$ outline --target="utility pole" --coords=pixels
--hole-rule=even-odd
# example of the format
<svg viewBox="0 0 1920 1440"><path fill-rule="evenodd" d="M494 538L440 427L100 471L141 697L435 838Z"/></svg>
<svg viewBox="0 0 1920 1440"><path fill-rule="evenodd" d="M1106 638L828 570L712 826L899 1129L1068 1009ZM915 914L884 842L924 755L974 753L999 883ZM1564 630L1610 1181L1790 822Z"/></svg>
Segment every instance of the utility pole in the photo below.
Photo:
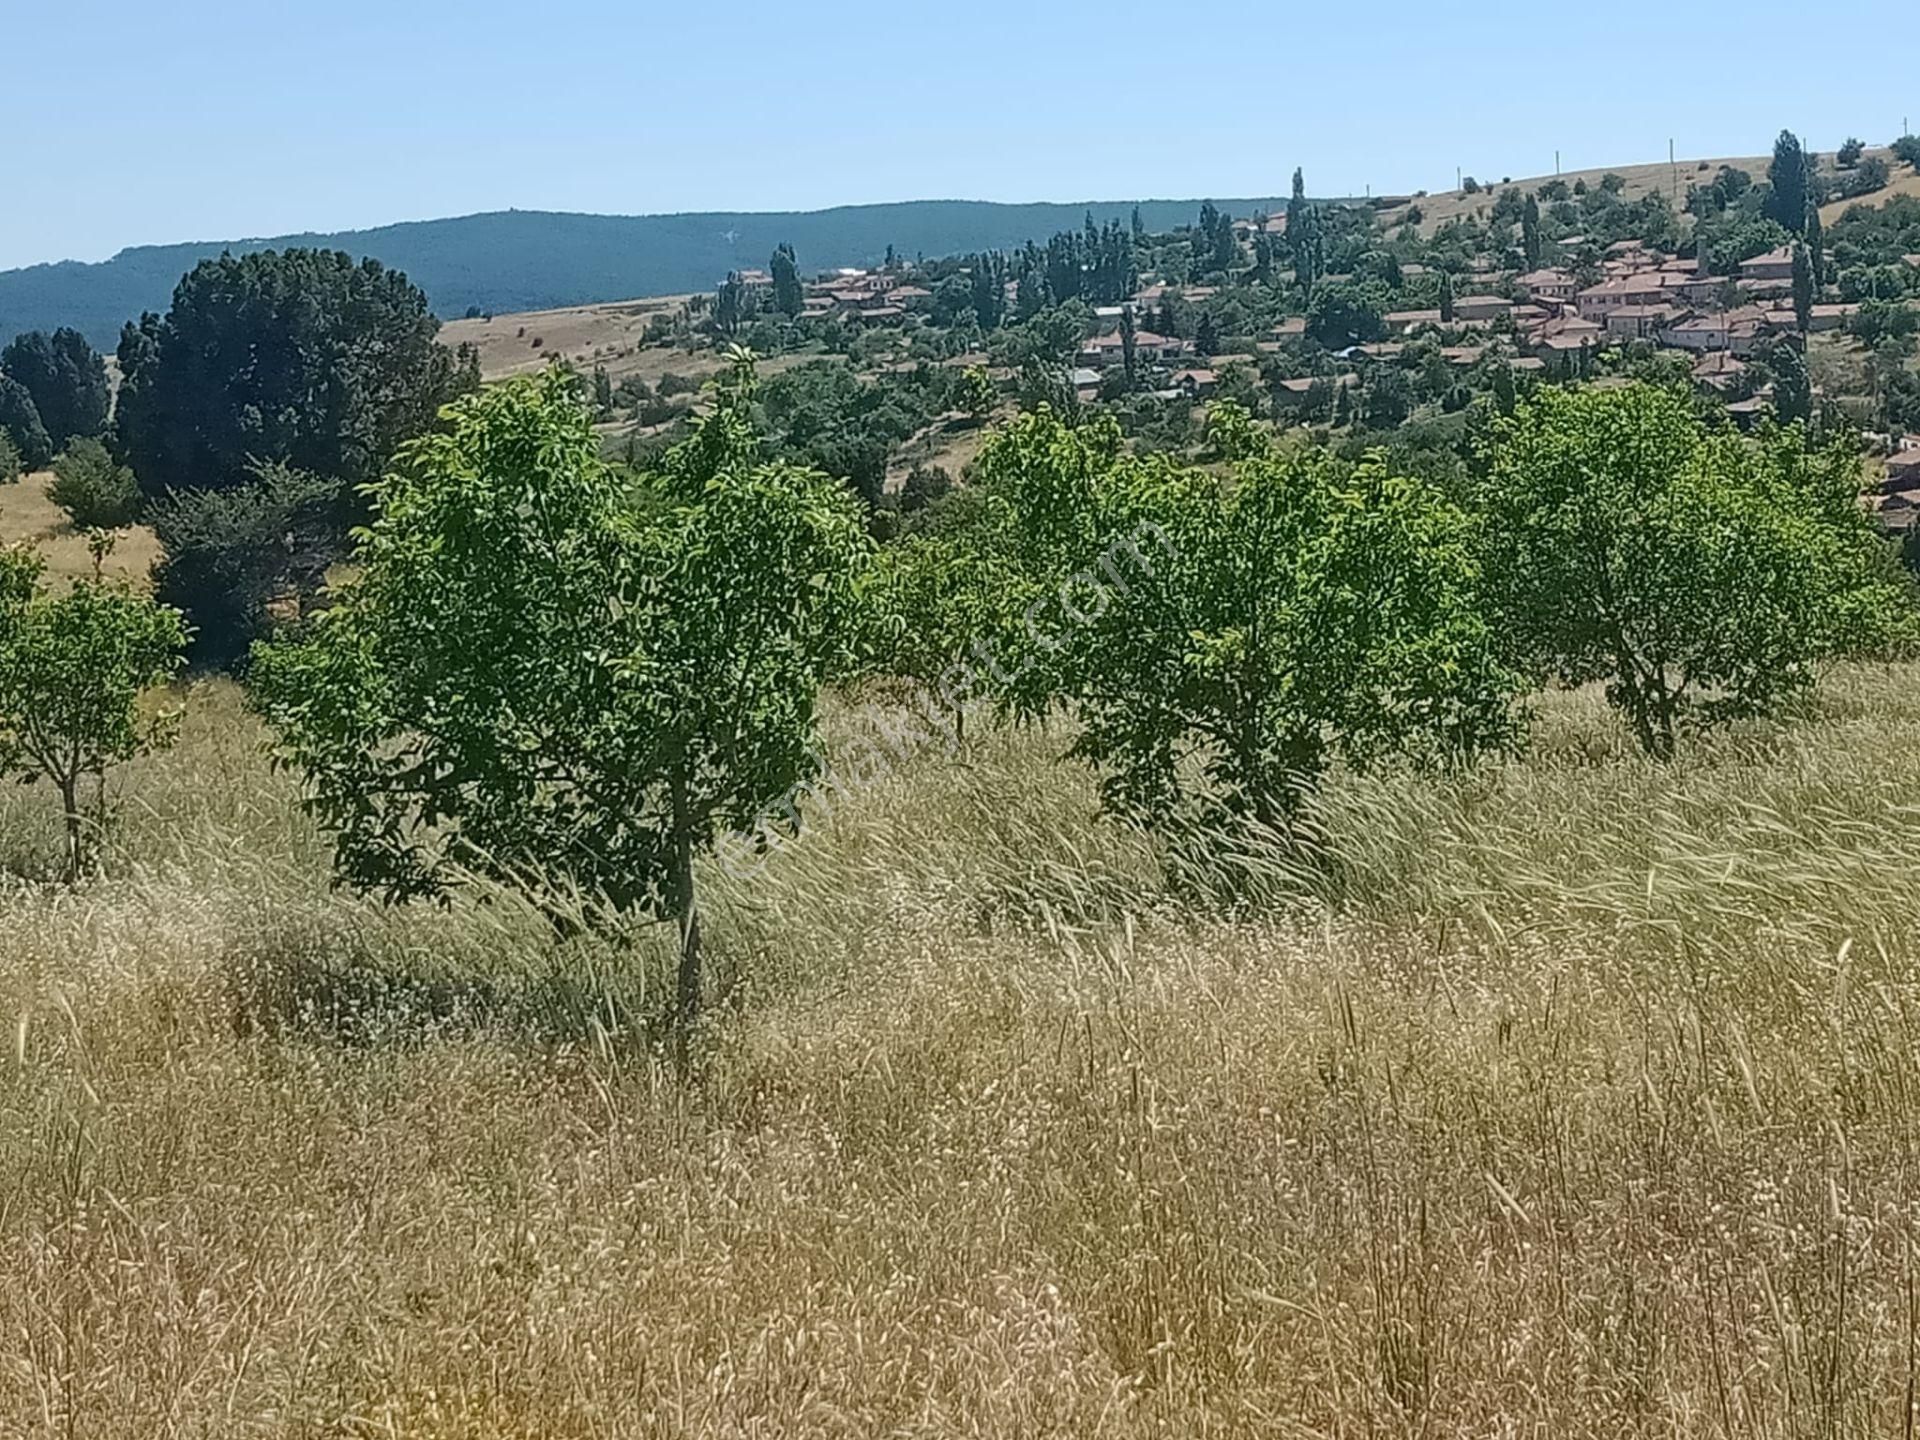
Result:
<svg viewBox="0 0 1920 1440"><path fill-rule="evenodd" d="M1556 148L1555 157L1555 175L1557 179L1561 174L1561 152Z"/></svg>
<svg viewBox="0 0 1920 1440"><path fill-rule="evenodd" d="M1679 202L1679 194L1677 164L1675 160L1675 151L1674 140L1670 137L1669 146L1670 180L1672 192L1672 202L1677 206Z"/></svg>

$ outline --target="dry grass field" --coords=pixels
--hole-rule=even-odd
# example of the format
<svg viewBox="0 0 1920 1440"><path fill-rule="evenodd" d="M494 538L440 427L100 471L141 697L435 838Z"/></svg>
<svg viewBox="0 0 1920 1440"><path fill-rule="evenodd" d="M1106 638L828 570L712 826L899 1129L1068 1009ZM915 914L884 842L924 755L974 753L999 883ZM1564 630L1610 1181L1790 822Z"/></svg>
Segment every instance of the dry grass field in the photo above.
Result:
<svg viewBox="0 0 1920 1440"><path fill-rule="evenodd" d="M439 339L450 347L472 343L479 351L483 375L490 380L539 371L552 359L566 359L585 372L601 364L615 380L637 374L651 384L669 369L697 379L716 372L720 365L711 350L690 353L666 347L638 349L652 316L676 313L688 297L670 296L544 311L496 315L492 319L452 320L442 326Z"/></svg>
<svg viewBox="0 0 1920 1440"><path fill-rule="evenodd" d="M92 574L92 562L85 535L75 530L66 514L47 497L46 488L52 472L37 472L12 485L0 485L0 545L33 544L45 556L49 575L75 579ZM145 587L153 563L159 556L158 544L150 528L136 525L120 532L105 566L106 572Z"/></svg>
<svg viewBox="0 0 1920 1440"><path fill-rule="evenodd" d="M1670 166L1667 162L1567 171L1560 176L1570 187L1582 179L1592 188L1608 173L1618 173L1626 182L1623 197L1630 201L1655 191L1665 191L1678 208L1683 207L1688 186L1710 180L1723 165L1745 170L1757 179L1765 177L1770 155L1703 160L1682 158ZM1457 190L1434 193L1415 201L1422 213L1421 232L1430 235L1452 218L1469 217L1492 206L1493 196L1486 187L1498 184L1499 176L1477 175L1482 191L1472 196ZM1890 151L1876 146L1865 153L1890 160L1894 174L1893 184L1886 190L1858 201L1840 201L1822 208L1823 223L1831 223L1854 203L1878 204L1895 193L1920 194L1920 176L1900 162L1892 161ZM1535 176L1510 181L1523 190L1533 190L1555 177ZM1405 209L1381 212L1384 225L1399 225ZM1832 155L1823 155L1822 164L1831 169Z"/></svg>
<svg viewBox="0 0 1920 1440"><path fill-rule="evenodd" d="M1920 868L1920 669L1854 668L1831 676L1812 715L1699 743L1666 768L1640 760L1591 696L1543 701L1530 758L1469 776L1339 778L1322 814L1337 863L1281 902L1225 914L1169 886L1152 843L1095 815L1087 776L1055 761L1063 735L977 727L958 756L932 751L839 803L752 882L712 875L709 924L725 987L695 1084L677 1085L653 1058L645 1029L666 937L648 930L629 954L558 940L511 903L389 912L329 891L323 850L228 683L195 686L180 747L128 771L107 875L71 893L39 882L56 825L47 796L8 786L0 802L0 1218L0 1436L873 1437L1898 1436L1909 1432L1920 1303L1920 946L1909 881Z"/></svg>

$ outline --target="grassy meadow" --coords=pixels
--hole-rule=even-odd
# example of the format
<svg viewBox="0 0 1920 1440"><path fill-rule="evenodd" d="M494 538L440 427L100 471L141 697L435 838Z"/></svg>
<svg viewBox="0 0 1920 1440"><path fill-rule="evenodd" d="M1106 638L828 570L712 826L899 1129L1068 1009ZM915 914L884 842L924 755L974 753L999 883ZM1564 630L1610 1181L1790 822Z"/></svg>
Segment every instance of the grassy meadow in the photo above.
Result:
<svg viewBox="0 0 1920 1440"><path fill-rule="evenodd" d="M230 684L196 684L178 748L124 771L107 874L71 892L40 881L58 846L49 794L7 786L0 815L0 1436L1384 1437L1855 1436L1911 1433L1920 1229L1920 669L1857 666L1830 676L1811 715L1697 742L1668 767L1642 760L1593 695L1543 699L1529 758L1469 775L1339 777L1322 807L1336 861L1302 901L1225 913L1169 887L1153 843L1095 815L1090 777L1055 760L1062 735L976 726L958 756L932 750L848 800L750 882L710 874L708 929L722 985L697 1082L677 1084L649 1036L671 937L647 931L630 954L560 939L509 899L389 912L330 890L326 854Z"/></svg>

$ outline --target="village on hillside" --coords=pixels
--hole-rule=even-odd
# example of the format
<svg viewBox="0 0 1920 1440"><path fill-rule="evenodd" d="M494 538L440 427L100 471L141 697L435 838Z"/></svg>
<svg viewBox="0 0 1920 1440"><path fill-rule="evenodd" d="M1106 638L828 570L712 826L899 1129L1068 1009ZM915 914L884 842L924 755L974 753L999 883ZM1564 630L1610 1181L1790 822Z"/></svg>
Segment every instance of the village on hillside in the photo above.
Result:
<svg viewBox="0 0 1920 1440"><path fill-rule="evenodd" d="M1488 413L1507 410L1529 386L1654 380L1691 387L1702 407L1741 429L1800 420L1825 436L1847 431L1871 458L1868 502L1892 531L1920 522L1920 377L1912 360L1920 316L1920 140L1813 155L1787 134L1773 160L1632 168L1481 185L1469 178L1457 193L1312 203L1298 174L1285 213L1233 216L1203 204L1192 225L1161 235L1113 221L1032 241L1018 252L934 257L887 255L871 264L806 273L789 249L722 277L711 294L539 315L470 318L446 327L449 341L479 341L490 374L564 361L592 378L609 444L636 459L680 434L730 345L761 356L771 422L797 453L851 479L887 526L963 481L983 423L994 414L1037 405L1112 415L1135 450L1206 458L1207 407L1229 400L1280 432L1299 429L1354 449L1378 444L1422 455L1433 470L1463 464Z"/></svg>

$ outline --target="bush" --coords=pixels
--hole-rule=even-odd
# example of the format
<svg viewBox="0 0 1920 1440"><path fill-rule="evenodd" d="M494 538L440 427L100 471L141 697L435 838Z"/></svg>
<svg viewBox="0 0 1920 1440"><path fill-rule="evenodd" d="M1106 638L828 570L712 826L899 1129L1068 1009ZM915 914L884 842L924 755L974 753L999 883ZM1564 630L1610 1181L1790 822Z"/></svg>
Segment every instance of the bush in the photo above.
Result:
<svg viewBox="0 0 1920 1440"><path fill-rule="evenodd" d="M18 482L22 475L23 469L20 455L11 438L5 431L0 431L0 484L10 484Z"/></svg>
<svg viewBox="0 0 1920 1440"><path fill-rule="evenodd" d="M140 511L141 496L132 470L114 460L100 440L91 438L76 439L54 462L55 477L48 487L49 498L66 511L76 528L116 529L132 524Z"/></svg>
<svg viewBox="0 0 1920 1440"><path fill-rule="evenodd" d="M150 517L164 553L154 570L155 595L184 612L195 627L196 657L204 662L223 666L243 657L253 640L266 636L279 620L296 619L322 583L341 540L338 488L329 480L277 464L259 468L251 484L218 491L176 491L154 506Z"/></svg>

